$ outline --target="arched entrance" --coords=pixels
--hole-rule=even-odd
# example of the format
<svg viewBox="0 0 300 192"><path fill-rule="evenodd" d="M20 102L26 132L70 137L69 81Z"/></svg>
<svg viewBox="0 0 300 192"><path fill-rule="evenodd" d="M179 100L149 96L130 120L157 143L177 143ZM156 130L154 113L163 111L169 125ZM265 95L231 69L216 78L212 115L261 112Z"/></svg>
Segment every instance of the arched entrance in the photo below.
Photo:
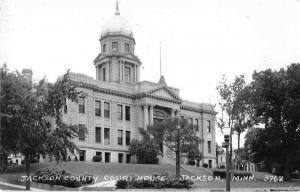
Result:
<svg viewBox="0 0 300 192"><path fill-rule="evenodd" d="M167 118L171 117L170 116L167 111L166 109L162 108L161 108L157 107L159 108L154 108L153 113L153 120L154 124L156 122L160 122ZM164 154L164 149L162 141L161 141L159 145L161 153Z"/></svg>

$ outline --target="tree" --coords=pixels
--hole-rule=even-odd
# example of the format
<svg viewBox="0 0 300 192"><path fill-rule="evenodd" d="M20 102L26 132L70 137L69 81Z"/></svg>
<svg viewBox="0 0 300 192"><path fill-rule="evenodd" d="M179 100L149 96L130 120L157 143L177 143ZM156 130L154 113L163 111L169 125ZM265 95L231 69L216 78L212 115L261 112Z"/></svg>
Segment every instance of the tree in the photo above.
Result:
<svg viewBox="0 0 300 192"><path fill-rule="evenodd" d="M240 137L241 133L245 131L247 128L251 127L253 123L253 119L251 113L249 109L248 94L249 90L246 88L246 84L244 79L244 75L240 75L235 78L233 82L228 84L224 75L222 79L217 87L217 91L218 91L221 97L221 101L219 104L221 108L221 116L218 120L218 127L222 130L227 126L230 130L230 147L229 145L230 151L230 162L232 162L232 133L236 133L238 137L238 151L240 147Z"/></svg>
<svg viewBox="0 0 300 192"><path fill-rule="evenodd" d="M258 136L252 143L252 152L256 153L255 157L256 161L261 160L265 162L270 161L279 165L279 172L283 175L285 180L291 180L291 171L295 169L300 156L300 85L300 64L291 64L286 69L274 70L268 69L264 71L257 72L255 71L252 76L253 80L249 87L251 90L251 106L254 112L255 117L265 126L265 129L261 130Z"/></svg>
<svg viewBox="0 0 300 192"><path fill-rule="evenodd" d="M199 138L196 134L197 127L192 125L193 124L189 124L187 119L170 118L166 118L168 119L165 119L161 122L156 122L152 125L148 126L147 130L159 144L160 141L164 145L168 147L171 151L175 152L176 156L176 175L179 176L180 174L180 155L182 147L185 143L191 143L189 144L195 143L199 144L204 141L203 140Z"/></svg>
<svg viewBox="0 0 300 192"><path fill-rule="evenodd" d="M158 164L158 160L157 156L159 152L159 147L156 141L152 138L150 136L147 132L142 129L139 129L142 136L142 140L138 140L136 139L131 141L129 148L129 151L131 155L136 155L137 159L137 162L141 164Z"/></svg>
<svg viewBox="0 0 300 192"><path fill-rule="evenodd" d="M44 78L37 83L33 83L24 78L19 72L10 72L4 64L1 68L1 143L3 151L14 153L20 153L25 156L26 172L27 176L30 176L30 160L38 155L54 157L57 162L60 160L66 160L68 150L72 153L77 148L71 140L78 136L79 125L67 125L62 120L62 109L66 103L66 99L73 101L77 101L77 97L80 93L76 91L76 87L72 84L69 78L69 72L59 79L53 84L47 82ZM26 190L30 190L30 180L26 184ZM54 119L54 123L50 122Z"/></svg>
<svg viewBox="0 0 300 192"><path fill-rule="evenodd" d="M196 166L198 167L200 166L200 162L203 157L203 153L200 152L199 147L198 147L194 145L195 146L192 146L189 148L187 156L188 156L188 160L191 161L196 161Z"/></svg>

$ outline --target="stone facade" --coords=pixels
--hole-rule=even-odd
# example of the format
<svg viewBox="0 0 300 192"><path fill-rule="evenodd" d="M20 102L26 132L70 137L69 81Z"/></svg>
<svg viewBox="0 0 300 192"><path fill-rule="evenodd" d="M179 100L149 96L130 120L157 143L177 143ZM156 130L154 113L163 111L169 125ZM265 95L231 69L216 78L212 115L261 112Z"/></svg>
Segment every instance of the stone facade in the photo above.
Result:
<svg viewBox="0 0 300 192"><path fill-rule="evenodd" d="M204 155L203 163L207 163L211 167L215 167L216 163L215 122L215 115L214 106L204 103L196 103L182 100L179 95L179 89L168 86L162 76L158 83L146 81L140 81L140 70L141 62L134 53L135 42L128 22L122 17L117 9L115 15L104 26L100 39L101 51L94 61L96 73L96 79L83 74L75 73L70 74L71 80L78 85L83 94L78 104L68 100L64 118L66 122L74 124L83 124L88 128L88 133L77 139L76 143L80 150L78 153L79 160L91 161L96 154L102 156L102 161L109 162L130 163L132 159L128 153L128 145L131 139L140 138L138 129L142 128L146 129L148 124L153 124L154 121L168 117L182 117L189 118L194 124L198 124L200 130L196 133L205 141L198 146ZM164 148L164 154L168 150Z"/></svg>

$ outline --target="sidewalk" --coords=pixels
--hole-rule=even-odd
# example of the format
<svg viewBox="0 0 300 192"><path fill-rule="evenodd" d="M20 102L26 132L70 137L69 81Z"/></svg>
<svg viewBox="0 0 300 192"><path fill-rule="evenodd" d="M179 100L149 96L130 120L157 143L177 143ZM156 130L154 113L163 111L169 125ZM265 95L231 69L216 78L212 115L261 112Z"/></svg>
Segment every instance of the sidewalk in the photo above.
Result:
<svg viewBox="0 0 300 192"><path fill-rule="evenodd" d="M4 190L3 191L9 190L16 191L23 190L23 191L25 190L25 186L17 185L4 182L1 182L0 180L0 191ZM46 190L34 188L32 187L30 187L31 191L46 191Z"/></svg>

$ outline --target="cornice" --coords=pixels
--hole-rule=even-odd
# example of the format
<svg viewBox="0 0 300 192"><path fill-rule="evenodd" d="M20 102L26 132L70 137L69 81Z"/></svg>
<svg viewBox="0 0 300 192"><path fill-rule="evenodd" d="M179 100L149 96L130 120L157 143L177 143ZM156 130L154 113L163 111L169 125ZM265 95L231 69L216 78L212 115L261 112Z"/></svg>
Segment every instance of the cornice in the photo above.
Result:
<svg viewBox="0 0 300 192"><path fill-rule="evenodd" d="M98 86L85 83L72 80L71 79L72 83L73 83L79 86L79 87L89 89L95 92L99 92L107 94L125 98L134 99L148 98L152 98L158 100L176 104L181 104L182 102L182 100L166 98L166 97L152 95L150 94L154 92L153 91L142 93L136 94L132 94L114 90L103 88L99 88ZM218 112L209 110L203 109L201 109L193 107L182 105L180 105L180 109L183 110L196 112L201 113L206 113L214 115L218 114L216 113Z"/></svg>
<svg viewBox="0 0 300 192"><path fill-rule="evenodd" d="M203 109L201 109L193 107L181 105L180 108L180 109L190 111L202 113L206 113L214 115L218 114L216 113L218 112L209 110Z"/></svg>
<svg viewBox="0 0 300 192"><path fill-rule="evenodd" d="M151 95L145 93L139 94L131 94L122 92L109 89L101 88L100 88L97 86L81 82L71 80L72 82L80 87L92 90L95 92L99 92L111 95L127 98L134 99L140 99L146 97L155 99L168 102L177 104L181 104L181 101L174 99L173 99L162 97Z"/></svg>

